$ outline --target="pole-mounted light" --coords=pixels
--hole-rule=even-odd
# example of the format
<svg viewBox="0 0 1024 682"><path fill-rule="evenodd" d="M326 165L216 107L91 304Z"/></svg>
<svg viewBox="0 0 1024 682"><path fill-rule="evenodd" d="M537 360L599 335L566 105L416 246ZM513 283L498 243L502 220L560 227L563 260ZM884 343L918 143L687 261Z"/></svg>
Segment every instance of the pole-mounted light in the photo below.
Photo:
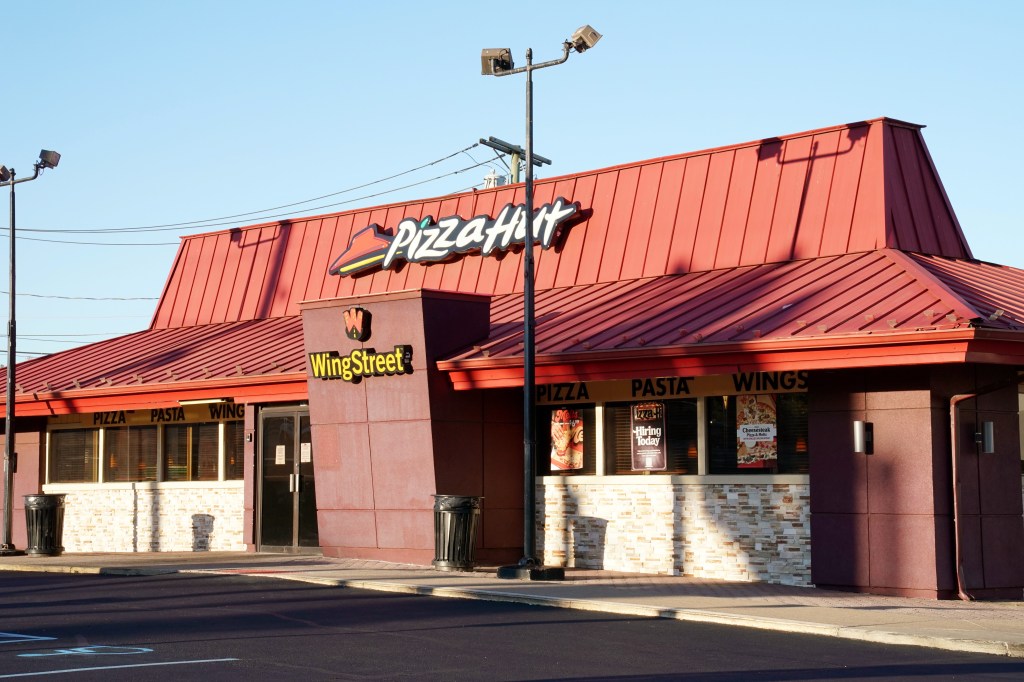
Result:
<svg viewBox="0 0 1024 682"><path fill-rule="evenodd" d="M4 499L2 537L0 541L0 556L22 554L12 542L12 504L13 474L16 467L15 437L16 339L16 322L15 307L16 285L15 230L16 226L15 195L15 184L36 180L43 169L56 168L60 160L60 153L45 149L40 151L39 158L34 165L34 173L29 177L17 179L15 169L0 165L0 187L10 186L9 220L10 230L9 263L9 304L5 420L5 440L3 462L3 495Z"/></svg>
<svg viewBox="0 0 1024 682"><path fill-rule="evenodd" d="M561 58L537 64L532 63L532 48L526 51L526 66L515 69L510 48L484 49L481 54L482 75L504 76L526 72L525 216L527 238L523 254L524 312L524 380L523 384L524 494L524 554L517 565L499 567L497 574L499 578L535 580L556 580L565 578L562 567L543 567L537 559L535 529L536 520L535 481L536 454L535 417L534 263L533 248L535 240L534 226L533 167L540 164L533 151L533 107L532 74L534 70L564 63L572 50L581 53L591 48L601 39L601 35L588 24L576 30L563 44L563 54Z"/></svg>

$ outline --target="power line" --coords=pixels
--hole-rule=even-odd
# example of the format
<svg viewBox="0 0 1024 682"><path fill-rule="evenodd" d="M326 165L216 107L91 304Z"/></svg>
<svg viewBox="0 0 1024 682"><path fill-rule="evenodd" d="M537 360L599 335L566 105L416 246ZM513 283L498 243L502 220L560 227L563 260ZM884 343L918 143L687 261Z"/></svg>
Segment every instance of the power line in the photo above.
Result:
<svg viewBox="0 0 1024 682"><path fill-rule="evenodd" d="M159 297L95 297L75 296L47 295L17 292L16 295L19 296L48 299L75 300L104 301L146 301L159 300ZM0 290L0 294L7 295L7 291Z"/></svg>
<svg viewBox="0 0 1024 682"><path fill-rule="evenodd" d="M19 339L23 338L37 340L48 340L62 338L104 337L109 337L122 336L137 332L137 330L134 332L120 332L98 333L62 334L35 334L30 336L26 336L19 334ZM0 339L5 339L7 335L0 335Z"/></svg>
<svg viewBox="0 0 1024 682"><path fill-rule="evenodd" d="M447 177L467 172L485 165L490 162L480 162L464 168L423 180L384 190L374 194L320 206L314 206L303 211L316 211L384 196L399 190L414 187ZM115 244L108 242L75 242L63 240L49 240L33 237L17 237L17 239L35 242L46 242L52 244L71 244L81 246L173 246L166 243L162 244ZM96 230L40 229L33 229L18 227L17 232L29 231L34 232L73 232L90 233ZM290 218L301 217L291 213L277 213L279 214L261 216L260 220L266 220L272 218ZM229 220L225 222L211 223L202 227L214 227L220 225L233 225L237 222ZM166 229L183 229L181 226ZM146 231L163 231L156 228Z"/></svg>
<svg viewBox="0 0 1024 682"><path fill-rule="evenodd" d="M24 237L19 235L15 238L20 241L29 241L60 244L96 246L139 246L143 247L160 246L178 246L181 242L147 243L130 243L108 242L92 242L65 240L48 239L31 237ZM19 233L23 228L18 228Z"/></svg>
<svg viewBox="0 0 1024 682"><path fill-rule="evenodd" d="M309 203L351 192L395 179L437 164L450 159L480 145L475 143L454 153L408 170L355 186L309 199L268 208L214 218L173 223L144 226L113 228L79 229L37 229L19 228L20 231L59 233L76 233L89 234L181 230L231 224L237 221L231 219L251 216ZM300 212L316 210L376 196L418 185L469 170L468 168L441 175L430 179L352 200L304 209ZM476 163L477 167L484 164Z"/></svg>
<svg viewBox="0 0 1024 682"><path fill-rule="evenodd" d="M339 202L308 208L301 212L312 211L330 208L374 198L398 191L426 184L440 179L457 175L487 164L489 162L482 162L431 178L375 193ZM122 244L106 242L91 242L45 239L41 238L17 236L16 239L54 243L80 245L115 246L152 246L175 245L167 243L130 243ZM87 230L76 231L72 230L50 229L31 229L18 227L18 233L27 231L31 232L86 233L105 233L104 230L93 231ZM263 220L284 217L294 218L299 217L292 213L284 213L260 217ZM202 227L206 228L227 225L234 225L237 221L227 221L220 223L211 223ZM181 230L186 228L154 228L145 231ZM137 229L133 228L129 231L142 231L142 227Z"/></svg>

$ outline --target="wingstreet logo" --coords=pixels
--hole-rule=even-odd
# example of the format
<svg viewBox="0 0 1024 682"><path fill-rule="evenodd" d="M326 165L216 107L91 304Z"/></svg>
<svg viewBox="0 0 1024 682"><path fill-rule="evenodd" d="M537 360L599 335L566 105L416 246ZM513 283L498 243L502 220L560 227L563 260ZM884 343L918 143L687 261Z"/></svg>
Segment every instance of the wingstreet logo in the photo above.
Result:
<svg viewBox="0 0 1024 682"><path fill-rule="evenodd" d="M308 354L313 377L326 380L339 379L353 383L358 383L365 377L402 375L412 373L412 345L396 345L393 351L378 353L372 348L354 350L344 357L335 351L316 352Z"/></svg>
<svg viewBox="0 0 1024 682"><path fill-rule="evenodd" d="M329 274L348 276L377 268L388 269L397 259L412 263L429 262L441 262L458 255L479 251L484 257L496 250L508 250L511 246L526 244L526 205L506 204L494 218L484 214L465 221L459 216L445 217L435 222L431 215L419 221L409 217L400 222L393 236L384 231L376 224L372 224L353 235L348 248L329 266ZM532 223L533 242L545 249L550 248L557 235L559 226L579 211L579 204L567 202L559 196L553 203L545 204L535 211Z"/></svg>

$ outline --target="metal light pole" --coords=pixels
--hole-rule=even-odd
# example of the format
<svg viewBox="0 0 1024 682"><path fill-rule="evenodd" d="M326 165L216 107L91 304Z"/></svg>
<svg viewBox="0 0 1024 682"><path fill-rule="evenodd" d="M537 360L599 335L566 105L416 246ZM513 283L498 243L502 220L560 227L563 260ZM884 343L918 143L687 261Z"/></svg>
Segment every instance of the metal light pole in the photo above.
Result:
<svg viewBox="0 0 1024 682"><path fill-rule="evenodd" d="M0 556L8 556L22 553L12 543L12 517L13 509L12 500L13 476L17 455L14 451L15 431L15 401L16 379L15 375L16 355L16 306L15 302L16 286L16 244L15 240L16 214L15 184L36 180L43 169L57 167L61 155L54 151L41 150L38 161L34 165L34 172L32 176L16 180L15 170L0 165L0 187L10 186L9 216L10 234L9 257L9 315L8 328L5 421L5 442L3 462L3 494L4 498L2 540L0 544Z"/></svg>
<svg viewBox="0 0 1024 682"><path fill-rule="evenodd" d="M526 72L525 206L526 240L523 254L524 316L523 360L524 366L523 397L524 480L524 554L517 565L499 567L497 574L499 578L533 580L557 580L565 578L562 567L543 567L537 559L535 530L536 510L535 474L536 456L535 415L535 382L534 247L534 224L533 167L535 162L533 150L533 110L532 71L564 63L573 49L580 53L594 46L602 36L587 24L577 30L563 45L562 58L536 64L532 60L532 49L526 49L526 67L514 68L509 48L485 49L481 53L483 75L504 76Z"/></svg>

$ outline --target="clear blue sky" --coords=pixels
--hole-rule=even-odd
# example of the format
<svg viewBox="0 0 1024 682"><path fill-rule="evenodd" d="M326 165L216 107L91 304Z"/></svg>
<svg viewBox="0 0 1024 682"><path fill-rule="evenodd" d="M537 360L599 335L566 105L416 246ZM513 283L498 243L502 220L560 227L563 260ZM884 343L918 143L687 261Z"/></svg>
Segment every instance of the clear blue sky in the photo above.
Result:
<svg viewBox="0 0 1024 682"><path fill-rule="evenodd" d="M18 190L18 359L147 328L181 235L261 222L259 214L222 226L135 233L43 233L29 230L86 230L161 225L241 214L334 193L446 157L489 135L522 144L524 133L523 79L481 77L479 54L483 47L509 47L520 65L529 46L538 61L559 57L563 39L588 22L605 36L595 49L535 75L535 149L555 162L543 172L550 176L882 116L926 124L925 139L976 257L1024 269L1024 245L1018 201L1024 189L1024 163L1016 146L1023 111L1024 2L878 1L840 2L601 2L447 3L235 0L158 2L52 0L11 3L0 16L4 64L0 77L0 162L27 176L41 147L62 153L61 165ZM318 213L454 192L481 182L486 167L455 173L493 155L480 147L410 175L277 213L350 201ZM7 189L0 190L0 256L7 262ZM366 195L443 175L439 180L372 198Z"/></svg>

